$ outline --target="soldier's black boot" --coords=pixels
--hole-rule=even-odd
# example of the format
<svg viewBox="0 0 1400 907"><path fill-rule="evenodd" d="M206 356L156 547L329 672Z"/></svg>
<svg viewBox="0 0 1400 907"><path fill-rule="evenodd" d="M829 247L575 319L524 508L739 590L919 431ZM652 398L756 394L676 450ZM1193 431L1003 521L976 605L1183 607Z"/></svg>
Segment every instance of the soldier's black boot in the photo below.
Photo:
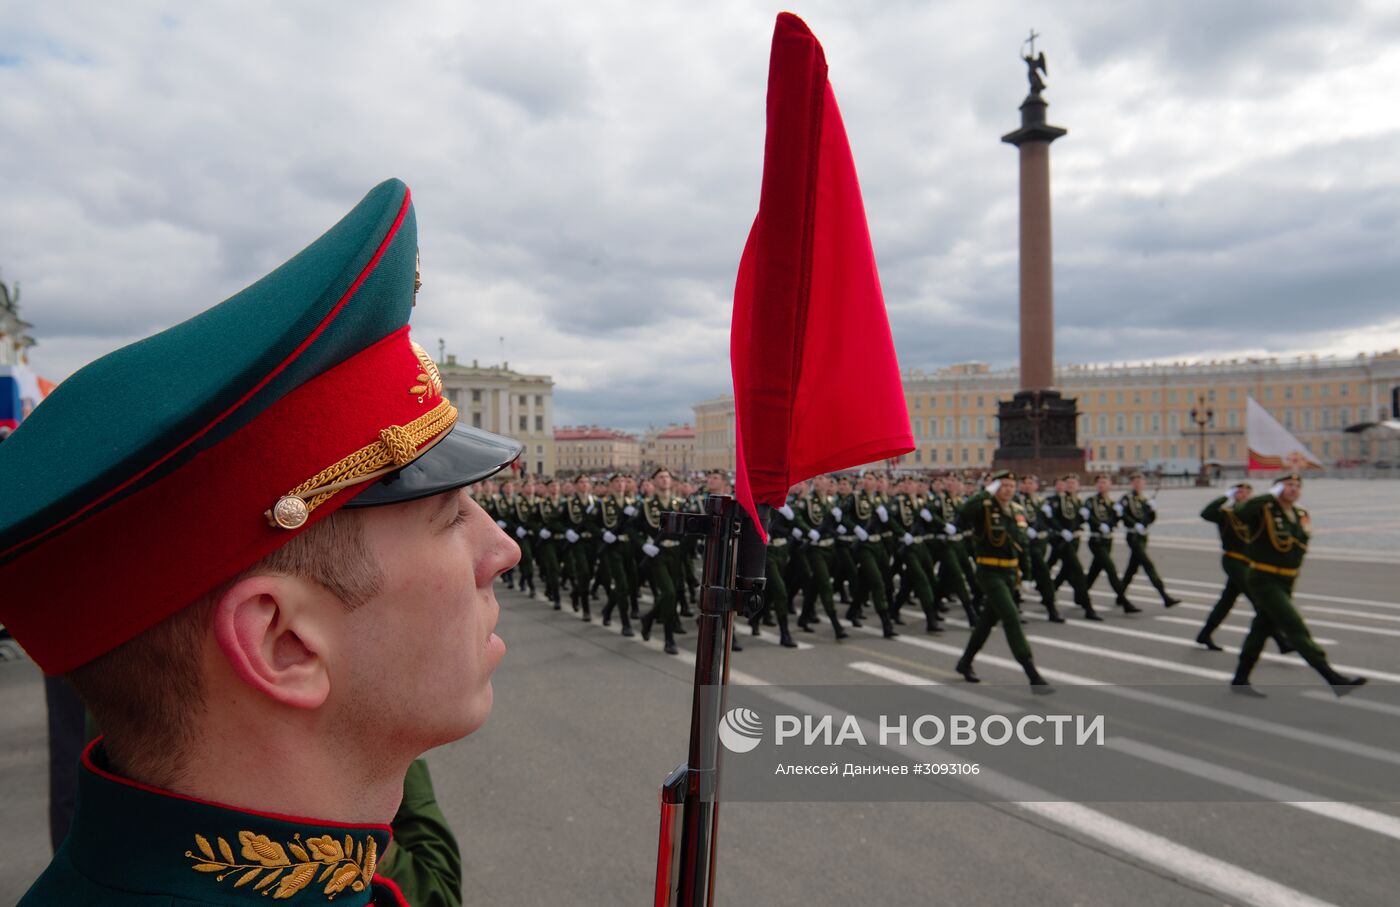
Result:
<svg viewBox="0 0 1400 907"><path fill-rule="evenodd" d="M1064 623L1065 619L1060 613L1055 603L1052 601L1044 603L1047 613L1049 621L1053 623Z"/></svg>
<svg viewBox="0 0 1400 907"><path fill-rule="evenodd" d="M849 634L841 625L833 607L828 613L829 618L834 630L836 640L841 640L847 638Z"/></svg>
<svg viewBox="0 0 1400 907"><path fill-rule="evenodd" d="M656 617L656 612L654 608L640 618L641 634L643 641L650 641L652 627Z"/></svg>
<svg viewBox="0 0 1400 907"><path fill-rule="evenodd" d="M761 616L756 616L750 619L751 635L754 636L761 636L760 628L762 621Z"/></svg>
<svg viewBox="0 0 1400 907"><path fill-rule="evenodd" d="M614 606L611 598L604 606L601 613L602 615L602 626L607 627L611 626L611 616Z"/></svg>
<svg viewBox="0 0 1400 907"><path fill-rule="evenodd" d="M968 621L969 627L975 626L979 616L977 608L971 599L962 599L961 603L966 615Z"/></svg>
<svg viewBox="0 0 1400 907"><path fill-rule="evenodd" d="M779 612L777 616L777 621L780 632L780 645L789 648L796 648L797 644L793 639L790 633L786 614Z"/></svg>
<svg viewBox="0 0 1400 907"><path fill-rule="evenodd" d="M664 627L664 652L671 655L678 655L678 650L671 626Z"/></svg>
<svg viewBox="0 0 1400 907"><path fill-rule="evenodd" d="M1257 659L1257 655L1253 658L1247 658L1247 654L1243 652L1230 688L1233 693L1244 696L1256 698L1266 698L1264 694L1254 689L1250 683L1249 677Z"/></svg>
<svg viewBox="0 0 1400 907"><path fill-rule="evenodd" d="M1123 609L1124 613L1131 614L1136 613L1140 613L1141 609L1135 605L1122 594L1118 594L1114 602Z"/></svg>
<svg viewBox="0 0 1400 907"><path fill-rule="evenodd" d="M1318 672L1331 687L1335 695L1340 698L1354 691L1359 687L1367 683L1367 678L1358 676L1354 677L1349 677L1342 675L1333 669L1328 662L1324 661L1319 665L1314 666Z"/></svg>
<svg viewBox="0 0 1400 907"><path fill-rule="evenodd" d="M1039 695L1054 694L1055 690L1039 673L1030 658L1020 662L1031 686L1032 692Z"/></svg>
<svg viewBox="0 0 1400 907"><path fill-rule="evenodd" d="M1165 590L1161 590L1164 608L1170 608L1181 603L1181 600L1166 593Z"/></svg>
<svg viewBox="0 0 1400 907"><path fill-rule="evenodd" d="M888 614L881 614L880 616L884 638L893 638L899 635L897 631L895 631L892 620Z"/></svg>
<svg viewBox="0 0 1400 907"><path fill-rule="evenodd" d="M852 626L858 628L863 626L860 613L857 607L853 605L847 609L845 617L847 621Z"/></svg>
<svg viewBox="0 0 1400 907"><path fill-rule="evenodd" d="M571 605L574 612L579 612L580 608L580 598L576 590L571 587Z"/></svg>
<svg viewBox="0 0 1400 907"><path fill-rule="evenodd" d="M1205 646L1209 651L1223 651L1223 648L1213 641L1211 628L1203 628L1196 638L1196 642Z"/></svg>
<svg viewBox="0 0 1400 907"><path fill-rule="evenodd" d="M582 620L586 622L591 622L592 619L590 605L590 600L587 596L583 597L581 602L582 608Z"/></svg>
<svg viewBox="0 0 1400 907"><path fill-rule="evenodd" d="M980 683L980 677L973 671L972 656L965 655L956 663L955 670L962 675L965 681L969 683Z"/></svg>

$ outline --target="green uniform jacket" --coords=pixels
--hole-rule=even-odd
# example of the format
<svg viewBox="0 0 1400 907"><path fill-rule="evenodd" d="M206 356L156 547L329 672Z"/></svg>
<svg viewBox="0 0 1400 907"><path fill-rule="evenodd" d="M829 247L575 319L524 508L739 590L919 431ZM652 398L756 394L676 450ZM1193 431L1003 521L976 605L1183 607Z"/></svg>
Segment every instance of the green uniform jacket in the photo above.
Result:
<svg viewBox="0 0 1400 907"><path fill-rule="evenodd" d="M1110 499L1096 492L1083 503L1090 513L1087 522L1092 537L1104 539L1111 538L1113 530L1120 520L1119 506Z"/></svg>
<svg viewBox="0 0 1400 907"><path fill-rule="evenodd" d="M20 907L222 907L278 901L293 905L409 907L397 885L378 874L380 856L391 843L390 825L341 823L255 812L189 798L137 784L110 772L99 742L85 752L79 774L77 805L69 835L49 866L20 902Z"/></svg>
<svg viewBox="0 0 1400 907"><path fill-rule="evenodd" d="M1227 552L1247 556L1250 540L1249 530L1241 521L1232 508L1224 506L1230 501L1229 497L1219 497L1209 503L1200 514L1201 518L1217 525L1223 550Z"/></svg>
<svg viewBox="0 0 1400 907"><path fill-rule="evenodd" d="M1118 512L1124 525L1129 533L1146 537L1148 528L1154 523L1157 515L1154 504L1145 496L1130 491L1121 497L1118 504ZM1142 532L1137 531L1137 525L1144 527Z"/></svg>
<svg viewBox="0 0 1400 907"><path fill-rule="evenodd" d="M1282 505L1273 495L1266 494L1252 498L1232 508L1234 514L1245 527L1251 540L1247 553L1254 569L1285 576L1295 576L1305 556L1310 535L1310 518L1307 510L1294 505L1292 518L1286 514Z"/></svg>
<svg viewBox="0 0 1400 907"><path fill-rule="evenodd" d="M461 907L463 878L462 863L458 843L437 801L430 773L425 760L417 759L410 767L405 779L403 800L392 824L393 841L381 863L379 873L394 881L411 907Z"/></svg>
<svg viewBox="0 0 1400 907"><path fill-rule="evenodd" d="M1076 495L1067 492L1050 496L1045 503L1050 506L1049 518L1050 528L1057 534L1061 534L1066 530L1073 533L1079 530L1086 520L1083 512L1088 510Z"/></svg>
<svg viewBox="0 0 1400 907"><path fill-rule="evenodd" d="M1003 508L991 494L982 491L968 498L958 513L958 525L970 533L979 569L993 567L1010 570L1018 569L1021 553L1027 544L1026 530L1028 523L1024 509L1012 500Z"/></svg>

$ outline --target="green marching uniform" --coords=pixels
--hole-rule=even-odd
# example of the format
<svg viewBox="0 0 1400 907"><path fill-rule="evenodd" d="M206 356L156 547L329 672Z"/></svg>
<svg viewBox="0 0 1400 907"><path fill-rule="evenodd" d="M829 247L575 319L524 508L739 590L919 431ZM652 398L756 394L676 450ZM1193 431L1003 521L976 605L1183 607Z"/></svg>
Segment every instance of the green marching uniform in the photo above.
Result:
<svg viewBox="0 0 1400 907"><path fill-rule="evenodd" d="M809 572L808 582L804 590L803 612L797 621L799 628L807 632L814 632L811 625L816 621L813 599L818 596L832 625L837 640L844 639L848 635L839 620L836 612L830 573L833 561L833 547L835 543L835 521L830 511L830 505L819 492L813 491L794 511L794 525L803 533L804 559Z"/></svg>
<svg viewBox="0 0 1400 907"><path fill-rule="evenodd" d="M900 597L906 599L911 592L918 599L926 618L927 633L942 633L931 579L932 564L923 541L918 511L920 507L912 496L902 493L895 495L890 507L890 534L898 548L897 560L900 573ZM899 604L893 608L897 617Z"/></svg>
<svg viewBox="0 0 1400 907"><path fill-rule="evenodd" d="M1324 651L1313 639L1292 601L1292 591L1305 556L1310 535L1310 520L1307 511L1295 505L1289 506L1272 493L1252 498L1232 508L1251 539L1247 552L1251 564L1246 581L1256 615L1241 649L1232 688L1238 692L1255 694L1248 680L1267 639L1276 629L1301 656L1340 696L1365 683L1365 678L1343 676L1330 667ZM1302 481L1295 473L1273 486L1277 488L1285 481Z"/></svg>
<svg viewBox="0 0 1400 907"><path fill-rule="evenodd" d="M586 500L575 493L565 500L559 510L559 519L564 529L564 551L570 579L571 601L574 612L582 610L583 620L591 621L589 586L593 574L591 548L594 537L593 513L596 509L596 501L590 493Z"/></svg>
<svg viewBox="0 0 1400 907"><path fill-rule="evenodd" d="M1048 516L1050 507L1041 496L1031 492L1018 494L1017 500L1025 513L1028 523L1026 531L1028 542L1024 555L1025 564L1046 609L1050 622L1062 623L1064 618L1059 614L1055 598L1055 588L1046 560L1050 535L1052 531Z"/></svg>
<svg viewBox="0 0 1400 907"><path fill-rule="evenodd" d="M1222 496L1208 503L1201 513L1201 518L1217 525L1222 547L1221 566L1228 580L1195 640L1212 651L1223 651L1213 640L1213 633L1228 616L1240 594L1250 597L1248 584L1249 568L1248 550L1250 543L1249 531L1230 508L1224 506L1231 501L1230 496ZM1276 629L1273 635L1281 653L1293 651Z"/></svg>
<svg viewBox="0 0 1400 907"><path fill-rule="evenodd" d="M980 680L973 670L973 660L997 624L1001 623L1013 655L1023 668L1034 692L1049 692L1053 691L1034 667L1032 651L1021 626L1020 616L1013 598L1013 591L1018 584L1021 553L1028 541L1025 534L1027 523L1024 511L1012 501L1001 502L993 494L984 490L970 497L959 511L958 524L969 531L975 551L976 579L984 594L984 606L956 669L967 681L975 683ZM1015 482L1014 474L1003 471L993 474L993 482Z"/></svg>
<svg viewBox="0 0 1400 907"><path fill-rule="evenodd" d="M633 524L635 533L642 539L641 549L644 557L642 566L652 590L654 604L652 609L640 618L643 640L650 640L653 623L659 620L664 632L664 651L669 654L679 654L674 637L675 628L679 623L676 605L679 585L683 584L679 562L681 547L680 540L661 538L661 514L669 510L678 510L679 500L668 502L654 495L642 501Z"/></svg>
<svg viewBox="0 0 1400 907"><path fill-rule="evenodd" d="M843 514L843 524L855 541L852 553L855 562L856 576L864 597L868 597L880 619L885 638L896 636L887 608L884 575L882 562L885 556L883 541L883 522L878 514L883 510L888 521L888 510L872 495L862 490L853 493Z"/></svg>
<svg viewBox="0 0 1400 907"><path fill-rule="evenodd" d="M1162 598L1165 607L1171 607L1181 602L1168 593L1147 551L1150 527L1157 517L1155 506L1151 499L1135 491L1129 491L1119 500L1118 511L1126 528L1126 536L1130 557L1122 576L1122 584L1126 590L1140 568L1144 571L1150 582Z"/></svg>
<svg viewBox="0 0 1400 907"><path fill-rule="evenodd" d="M1072 589L1074 602L1083 609L1085 618L1094 621L1102 620L1092 605L1078 551L1080 529L1088 508L1083 508L1077 495L1067 490L1047 498L1048 512L1043 506L1042 511L1048 515L1055 555L1060 564L1060 570L1054 581L1055 589L1068 582Z"/></svg>
<svg viewBox="0 0 1400 907"><path fill-rule="evenodd" d="M462 902L463 869L458 843L437 801L430 773L425 761L419 758L410 767L405 778L403 800L391 824L393 838L380 863L379 872L395 883L407 901L415 907L460 907Z"/></svg>
<svg viewBox="0 0 1400 907"><path fill-rule="evenodd" d="M938 564L938 580L935 593L940 598L950 595L957 598L964 610L969 626L976 626L978 613L969 584L969 577L965 575L956 549L959 544L957 528L954 523L957 513L952 496L946 492L935 490L929 503L934 533L928 543L932 559Z"/></svg>
<svg viewBox="0 0 1400 907"><path fill-rule="evenodd" d="M528 585L528 597L533 598L537 597L534 579L534 536L529 525L532 518L532 501L521 493L517 493L505 502L505 510L508 527L508 534L515 538L521 551L519 588L523 591Z"/></svg>
<svg viewBox="0 0 1400 907"><path fill-rule="evenodd" d="M766 581L764 589L764 610L774 615L779 628L781 645L790 648L797 647L789 629L789 594L786 580L789 571L790 549L797 543L792 537L796 513L790 501L772 511L768 529L769 537L766 552ZM757 614L751 620L752 635L759 635L761 617Z"/></svg>
<svg viewBox="0 0 1400 907"><path fill-rule="evenodd" d="M555 610L561 610L560 567L557 536L562 536L562 529L559 522L559 501L549 496L538 496L531 502L531 511L527 526L534 535L533 551L545 584L545 594L547 599L552 602Z"/></svg>
<svg viewBox="0 0 1400 907"><path fill-rule="evenodd" d="M1121 519L1116 504L1106 496L1096 492L1083 503L1087 514L1083 514L1089 533L1087 545L1092 557L1091 565L1085 579L1086 589L1091 588L1100 574L1106 575L1115 594L1115 602L1127 613L1136 613L1141 610L1126 598L1126 587L1117 570L1112 559L1113 529Z"/></svg>
<svg viewBox="0 0 1400 907"><path fill-rule="evenodd" d="M634 635L630 625L629 616L631 598L626 561L631 555L627 530L628 516L623 512L627 505L624 499L611 495L598 499L597 508L601 556L607 571L607 600L602 612L602 622L605 627L610 625L612 611L616 608L620 617L623 637Z"/></svg>

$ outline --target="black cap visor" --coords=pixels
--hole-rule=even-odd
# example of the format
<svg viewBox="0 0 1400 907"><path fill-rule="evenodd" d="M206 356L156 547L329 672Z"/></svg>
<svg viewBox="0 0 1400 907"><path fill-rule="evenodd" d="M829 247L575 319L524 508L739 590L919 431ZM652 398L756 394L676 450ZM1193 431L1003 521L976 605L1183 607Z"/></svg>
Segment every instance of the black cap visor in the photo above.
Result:
<svg viewBox="0 0 1400 907"><path fill-rule="evenodd" d="M515 461L523 451L523 445L516 440L479 429L457 425L411 463L375 482L344 505L348 508L379 506L415 500L463 487L490 477Z"/></svg>

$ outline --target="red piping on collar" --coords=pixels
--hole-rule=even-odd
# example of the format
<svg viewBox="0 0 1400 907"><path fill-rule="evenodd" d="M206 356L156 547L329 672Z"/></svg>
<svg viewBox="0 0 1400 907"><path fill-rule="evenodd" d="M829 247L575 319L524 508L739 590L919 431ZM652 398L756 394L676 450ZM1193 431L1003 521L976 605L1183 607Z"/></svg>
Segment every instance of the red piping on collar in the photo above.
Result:
<svg viewBox="0 0 1400 907"><path fill-rule="evenodd" d="M99 735L84 750L81 761L85 768L102 778L143 792L169 798L295 824L354 830L377 830L388 832L392 841L392 829L390 825L381 823L344 823L263 811L216 802L150 786L115 774L96 765L91 756L94 749L105 737Z"/></svg>
<svg viewBox="0 0 1400 907"><path fill-rule="evenodd" d="M290 354L251 389L204 427L142 470L99 497L90 501L60 521L1 552L0 559L6 558L17 551L31 546L54 534L141 479L172 457L205 435L239 408L284 370L314 342L339 313L377 266L384 253L397 235L411 203L411 192L406 188L404 198L395 221L370 260L333 308L316 327Z"/></svg>

